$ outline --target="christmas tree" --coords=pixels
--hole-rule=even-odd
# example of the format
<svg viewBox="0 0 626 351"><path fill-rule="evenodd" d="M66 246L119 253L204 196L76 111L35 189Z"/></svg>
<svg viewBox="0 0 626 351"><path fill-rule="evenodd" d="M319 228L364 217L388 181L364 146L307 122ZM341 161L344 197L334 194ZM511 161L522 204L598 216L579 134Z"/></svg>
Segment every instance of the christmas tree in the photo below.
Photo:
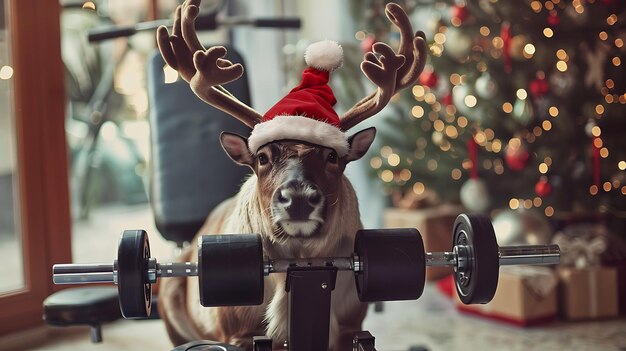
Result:
<svg viewBox="0 0 626 351"><path fill-rule="evenodd" d="M449 1L430 2L398 1L409 12L416 27L426 32L430 50L428 64L417 85L393 99L396 105L393 115L388 118L391 129L380 136L384 144L371 159L372 174L381 179L389 191L404 197L418 196L431 189L447 201L461 201L469 210L485 212L494 209L536 208L549 217L561 213L584 212L601 212L624 218L626 210L626 81L622 63L626 58L625 4L618 0L583 0L514 1L480 0L464 3ZM352 14L361 21L356 36L365 52L377 41L394 42L400 37L384 16L385 1L353 1Z"/></svg>

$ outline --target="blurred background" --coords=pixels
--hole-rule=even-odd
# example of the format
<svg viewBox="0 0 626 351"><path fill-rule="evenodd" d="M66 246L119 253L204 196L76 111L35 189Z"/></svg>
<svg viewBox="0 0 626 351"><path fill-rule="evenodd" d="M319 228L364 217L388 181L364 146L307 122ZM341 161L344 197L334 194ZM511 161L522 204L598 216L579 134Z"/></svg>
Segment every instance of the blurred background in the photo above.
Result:
<svg viewBox="0 0 626 351"><path fill-rule="evenodd" d="M383 313L371 313L365 323L385 350L461 348L465 339L478 337L470 349L560 348L618 350L626 348L626 183L626 75L622 65L626 57L626 5L620 0L466 1L395 0L408 12L415 29L425 31L430 55L418 84L394 96L390 105L360 127L376 126L380 133L368 154L345 170L359 197L364 227L417 227L429 252L450 250L452 222L460 212L479 212L491 215L499 245L559 243L564 257L559 268L502 270L498 294L490 305L462 306L450 289L450 269L429 269L426 296L417 302L384 304ZM42 0L28 10L16 0L0 0L0 258L0 307L24 304L32 311L30 321L0 330L7 337L41 323L41 301L56 289L50 282L49 264L109 262L115 257L119 234L125 229L144 228L150 233L153 255L164 261L176 256L179 232L190 233L217 203L236 191L246 170L232 168L220 149L205 148L222 131L237 128L223 118L209 122L211 110L194 99L182 81L157 55L154 30L138 30L144 22L173 18L177 0L130 0L64 1L51 5ZM400 34L385 17L383 0L294 0L203 0L201 14L212 14L217 23L198 33L204 45L226 44L243 61L246 71L245 93L252 107L263 113L299 83L307 44L325 38L337 40L344 47L344 67L332 74L331 84L341 113L374 89L358 68L363 56L377 40L398 47ZM264 28L228 24L228 18L288 17L301 20L300 28ZM135 29L122 36L89 42L88 34L122 26ZM187 166L200 163L212 173L173 187L167 181L191 176ZM85 336L74 335L35 349L64 348L70 343L89 342ZM0 313L0 324L9 324L20 312L9 307ZM205 187L226 174L233 174L225 190ZM164 335L158 320L144 326ZM190 135L185 128L203 132Z"/></svg>

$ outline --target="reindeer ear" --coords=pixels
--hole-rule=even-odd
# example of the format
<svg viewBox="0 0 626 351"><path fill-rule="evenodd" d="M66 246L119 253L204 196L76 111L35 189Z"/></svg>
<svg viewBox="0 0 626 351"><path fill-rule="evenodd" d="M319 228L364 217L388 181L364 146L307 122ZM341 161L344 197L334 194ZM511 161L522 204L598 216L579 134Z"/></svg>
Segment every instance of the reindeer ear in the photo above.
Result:
<svg viewBox="0 0 626 351"><path fill-rule="evenodd" d="M247 145L247 139L237 134L225 132L222 132L220 136L220 141L223 148L231 159L235 162L240 165L253 166L253 157L250 152Z"/></svg>
<svg viewBox="0 0 626 351"><path fill-rule="evenodd" d="M376 134L376 129L373 127L371 127L358 132L349 138L348 142L350 146L350 150L346 158L346 162L348 162L360 159L368 150L372 143L374 139Z"/></svg>

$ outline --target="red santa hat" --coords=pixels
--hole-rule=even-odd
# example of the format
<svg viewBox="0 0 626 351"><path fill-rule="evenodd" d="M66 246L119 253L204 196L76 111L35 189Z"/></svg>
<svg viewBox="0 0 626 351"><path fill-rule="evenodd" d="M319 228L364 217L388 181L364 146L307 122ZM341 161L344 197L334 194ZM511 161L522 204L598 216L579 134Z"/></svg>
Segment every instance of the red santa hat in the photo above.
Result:
<svg viewBox="0 0 626 351"><path fill-rule="evenodd" d="M292 90L282 99L265 113L261 122L255 126L248 140L250 151L255 152L264 145L274 141L283 140L299 140L331 148L335 150L340 157L346 155L349 150L347 136L341 131L339 117L333 108L336 100L332 91L328 84L330 73L341 66L343 62L343 51L340 45L334 41L326 40L309 45L305 53L305 61L309 67L303 71L301 84Z"/></svg>

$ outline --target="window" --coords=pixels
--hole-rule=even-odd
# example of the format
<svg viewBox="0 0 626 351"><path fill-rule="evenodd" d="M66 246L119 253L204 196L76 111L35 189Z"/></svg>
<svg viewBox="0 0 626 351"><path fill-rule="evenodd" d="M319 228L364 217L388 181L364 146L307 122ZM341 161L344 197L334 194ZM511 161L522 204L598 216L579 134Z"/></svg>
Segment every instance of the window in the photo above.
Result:
<svg viewBox="0 0 626 351"><path fill-rule="evenodd" d="M3 256L3 260L12 261L0 292L0 335L41 324L41 302L56 288L52 285L51 268L52 262L70 262L70 220L68 206L66 144L63 124L64 110L63 68L60 55L58 2L43 0L22 1L18 0L0 0L0 26L2 31L0 59L0 74L3 94L0 98L1 157L0 173L2 192L0 202L9 213L2 212L2 249L11 252L12 256Z"/></svg>

